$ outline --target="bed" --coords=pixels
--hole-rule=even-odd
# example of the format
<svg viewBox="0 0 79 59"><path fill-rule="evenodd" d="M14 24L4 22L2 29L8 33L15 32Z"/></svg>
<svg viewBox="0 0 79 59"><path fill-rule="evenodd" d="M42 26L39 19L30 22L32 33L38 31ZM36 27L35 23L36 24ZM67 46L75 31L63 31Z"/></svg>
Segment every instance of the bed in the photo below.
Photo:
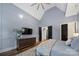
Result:
<svg viewBox="0 0 79 59"><path fill-rule="evenodd" d="M64 41L63 41L52 39L48 40L47 40L39 44L36 49L36 55L39 56L78 56L79 54L79 52L74 49L71 47L66 45Z"/></svg>

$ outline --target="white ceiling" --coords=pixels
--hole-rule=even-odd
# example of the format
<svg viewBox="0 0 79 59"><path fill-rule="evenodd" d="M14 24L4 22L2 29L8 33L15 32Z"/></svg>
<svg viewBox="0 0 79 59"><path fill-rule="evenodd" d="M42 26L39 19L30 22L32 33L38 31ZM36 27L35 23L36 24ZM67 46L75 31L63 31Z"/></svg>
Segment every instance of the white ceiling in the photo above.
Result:
<svg viewBox="0 0 79 59"><path fill-rule="evenodd" d="M45 12L41 9L37 11L37 9L33 7L31 7L31 3L15 3L14 5L18 7L23 10L37 19L39 19L39 21L44 13Z"/></svg>
<svg viewBox="0 0 79 59"><path fill-rule="evenodd" d="M13 4L26 12L34 17L38 20L42 20L41 19L45 11L56 6L56 7L65 12L66 12L66 16L70 10L69 11L69 6L68 8L66 3L54 3L47 5L49 4L44 4L43 2L43 4L45 8L46 9L42 9L41 6L37 11L37 6L30 6L34 3L15 3ZM67 13L66 11L67 9ZM70 7L71 7L71 6L70 5ZM71 8L71 10L72 10L72 9Z"/></svg>
<svg viewBox="0 0 79 59"><path fill-rule="evenodd" d="M79 12L79 3L70 3L72 4L67 4L67 6L65 16L68 17L73 15L77 15Z"/></svg>

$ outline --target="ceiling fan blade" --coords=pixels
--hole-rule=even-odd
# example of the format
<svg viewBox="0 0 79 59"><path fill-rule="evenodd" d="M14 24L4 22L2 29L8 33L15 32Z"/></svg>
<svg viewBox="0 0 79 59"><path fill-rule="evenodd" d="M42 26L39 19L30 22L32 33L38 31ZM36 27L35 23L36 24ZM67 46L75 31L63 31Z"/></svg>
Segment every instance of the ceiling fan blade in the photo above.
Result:
<svg viewBox="0 0 79 59"><path fill-rule="evenodd" d="M38 3L35 3L31 4L31 6L33 6L37 4Z"/></svg>
<svg viewBox="0 0 79 59"><path fill-rule="evenodd" d="M41 3L42 8L45 9L43 4Z"/></svg>
<svg viewBox="0 0 79 59"><path fill-rule="evenodd" d="M37 9L38 10L40 5L41 4L38 4Z"/></svg>

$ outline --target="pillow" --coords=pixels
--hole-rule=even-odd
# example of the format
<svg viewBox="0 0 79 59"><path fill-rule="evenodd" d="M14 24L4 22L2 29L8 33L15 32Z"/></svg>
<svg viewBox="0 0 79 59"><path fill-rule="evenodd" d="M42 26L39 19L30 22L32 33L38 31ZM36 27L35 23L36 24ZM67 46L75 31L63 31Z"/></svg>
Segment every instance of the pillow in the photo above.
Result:
<svg viewBox="0 0 79 59"><path fill-rule="evenodd" d="M71 44L72 39L68 39L66 42L66 45L68 46L72 45Z"/></svg>
<svg viewBox="0 0 79 59"><path fill-rule="evenodd" d="M79 51L79 36L75 37L74 39L71 43L71 47L76 50Z"/></svg>
<svg viewBox="0 0 79 59"><path fill-rule="evenodd" d="M66 42L66 45L70 46L72 41L73 41L75 37L71 37L73 38L69 38Z"/></svg>

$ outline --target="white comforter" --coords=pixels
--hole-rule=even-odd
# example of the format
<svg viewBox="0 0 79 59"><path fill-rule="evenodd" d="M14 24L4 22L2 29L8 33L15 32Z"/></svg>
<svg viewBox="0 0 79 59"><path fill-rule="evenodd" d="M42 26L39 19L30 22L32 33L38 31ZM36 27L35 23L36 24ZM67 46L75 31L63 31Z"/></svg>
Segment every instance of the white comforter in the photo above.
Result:
<svg viewBox="0 0 79 59"><path fill-rule="evenodd" d="M36 54L36 55L41 56L72 56L79 55L79 53L70 47L66 46L65 43L66 42L59 41L52 39L50 40L46 40L48 41L43 42L40 44L39 45L38 47L37 45Z"/></svg>
<svg viewBox="0 0 79 59"><path fill-rule="evenodd" d="M45 41L38 45L36 51L36 55L41 55L42 56L43 55L48 56L50 53L51 48L52 50L52 46L54 46L54 45L56 41L57 40L48 40L46 41Z"/></svg>

